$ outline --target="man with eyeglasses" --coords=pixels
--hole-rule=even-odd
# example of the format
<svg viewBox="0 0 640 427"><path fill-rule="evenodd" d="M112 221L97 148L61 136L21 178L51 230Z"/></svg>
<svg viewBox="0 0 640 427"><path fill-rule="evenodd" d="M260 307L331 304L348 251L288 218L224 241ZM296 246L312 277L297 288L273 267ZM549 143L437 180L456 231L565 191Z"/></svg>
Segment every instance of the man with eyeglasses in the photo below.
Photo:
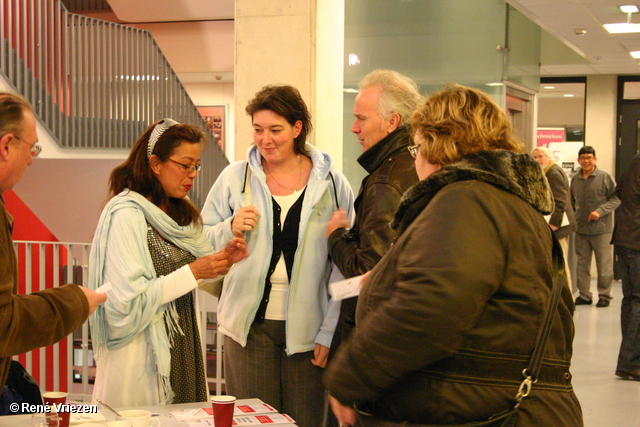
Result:
<svg viewBox="0 0 640 427"><path fill-rule="evenodd" d="M9 369L11 357L43 346L50 345L62 339L81 326L98 305L106 300L106 296L80 286L71 284L26 295L18 295L18 267L12 239L13 218L7 210L1 195L8 191L19 181L33 157L39 155L40 149L36 128L36 123L30 103L20 96L0 91L0 390L4 387Z"/></svg>
<svg viewBox="0 0 640 427"><path fill-rule="evenodd" d="M574 208L576 219L575 247L577 260L577 274L576 283L580 294L575 301L575 305L589 305L593 303L590 287L591 276L590 272L591 266L592 253L595 253L597 272L597 285L599 298L596 307L609 307L611 298L611 290L613 279L613 253L611 243L613 227L613 217L612 212L620 205L620 200L615 194L616 184L610 175L596 166L597 159L594 148L590 146L584 146L579 150L578 159L581 169L573 176L570 187L572 204Z"/></svg>
<svg viewBox="0 0 640 427"><path fill-rule="evenodd" d="M352 228L345 211L336 211L327 225L327 234L331 257L343 275L348 278L364 274L374 267L391 245L394 235L389 225L404 192L418 181L413 159L408 149L412 141L409 123L411 115L421 100L417 85L406 76L391 70L375 70L366 76L359 84L360 91L355 100L354 109L355 118L351 130L357 137L363 152L356 161L370 174L363 179L355 204L356 217ZM330 350L332 355L341 341L345 339L354 327L357 297L342 300L341 312Z"/></svg>

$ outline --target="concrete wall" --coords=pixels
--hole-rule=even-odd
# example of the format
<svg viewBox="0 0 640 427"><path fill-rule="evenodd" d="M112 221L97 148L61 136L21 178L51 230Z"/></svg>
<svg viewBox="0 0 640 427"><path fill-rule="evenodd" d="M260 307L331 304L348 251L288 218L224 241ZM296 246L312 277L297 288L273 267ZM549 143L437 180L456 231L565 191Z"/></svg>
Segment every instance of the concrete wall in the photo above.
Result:
<svg viewBox="0 0 640 427"><path fill-rule="evenodd" d="M616 136L617 90L617 75L594 75L587 76L586 99L585 132L585 144L594 147L598 160L598 167L615 176Z"/></svg>
<svg viewBox="0 0 640 427"><path fill-rule="evenodd" d="M584 126L584 105L585 101L584 98L539 98L538 103L538 127L545 127Z"/></svg>

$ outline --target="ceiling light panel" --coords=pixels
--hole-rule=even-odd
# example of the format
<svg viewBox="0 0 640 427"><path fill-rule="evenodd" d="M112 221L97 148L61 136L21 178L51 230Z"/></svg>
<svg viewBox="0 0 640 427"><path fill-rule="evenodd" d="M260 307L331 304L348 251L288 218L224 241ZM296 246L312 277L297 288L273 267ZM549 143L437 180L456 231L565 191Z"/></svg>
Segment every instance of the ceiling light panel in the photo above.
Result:
<svg viewBox="0 0 640 427"><path fill-rule="evenodd" d="M620 6L620 10L624 13L636 13L639 11L637 6L633 5L622 5L624 6Z"/></svg>

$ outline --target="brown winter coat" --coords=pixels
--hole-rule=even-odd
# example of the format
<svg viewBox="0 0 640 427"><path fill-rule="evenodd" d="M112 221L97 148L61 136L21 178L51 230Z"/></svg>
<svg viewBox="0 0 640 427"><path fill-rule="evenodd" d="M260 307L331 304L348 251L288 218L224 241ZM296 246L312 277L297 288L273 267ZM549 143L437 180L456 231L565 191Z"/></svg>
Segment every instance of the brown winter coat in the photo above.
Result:
<svg viewBox="0 0 640 427"><path fill-rule="evenodd" d="M358 304L356 329L339 350L323 378L331 395L344 405L352 405L381 419L397 422L451 424L483 420L512 406L550 297L552 282L552 235L543 215L554 209L543 171L530 156L498 150L476 153L442 169L407 191L396 217L400 238L373 270L362 289ZM572 317L573 305L571 296L565 285L546 349L540 379L522 405L518 426L582 426L581 409L571 385L570 365L574 332Z"/></svg>
<svg viewBox="0 0 640 427"><path fill-rule="evenodd" d="M82 291L77 285L65 285L56 289L50 289L26 295L17 295L18 281L17 263L11 233L13 219L6 209L4 203L0 200L0 389L4 386L7 376L11 357L43 346L50 345L59 341L79 327L87 319L89 309L87 300Z"/></svg>

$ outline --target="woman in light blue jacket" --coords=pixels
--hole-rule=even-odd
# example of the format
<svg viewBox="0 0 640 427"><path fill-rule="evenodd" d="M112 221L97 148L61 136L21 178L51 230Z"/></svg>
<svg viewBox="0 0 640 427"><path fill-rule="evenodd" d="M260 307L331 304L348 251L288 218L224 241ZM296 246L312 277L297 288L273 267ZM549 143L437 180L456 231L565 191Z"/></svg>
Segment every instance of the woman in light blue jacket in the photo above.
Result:
<svg viewBox="0 0 640 427"><path fill-rule="evenodd" d="M244 233L250 256L236 265L226 276L218 308L219 329L225 336L225 369L227 392L239 398L259 398L294 418L299 426L319 426L322 422L324 394L320 379L337 319L339 307L329 297L328 286L333 266L329 258L325 234L326 224L335 210L342 208L353 216L353 193L345 177L333 168L331 158L305 142L312 123L307 108L298 91L290 86L266 86L248 104L246 111L252 118L255 145L248 150L247 162L241 161L231 164L223 171L210 191L202 213L206 233L214 248L222 248L230 238Z"/></svg>

